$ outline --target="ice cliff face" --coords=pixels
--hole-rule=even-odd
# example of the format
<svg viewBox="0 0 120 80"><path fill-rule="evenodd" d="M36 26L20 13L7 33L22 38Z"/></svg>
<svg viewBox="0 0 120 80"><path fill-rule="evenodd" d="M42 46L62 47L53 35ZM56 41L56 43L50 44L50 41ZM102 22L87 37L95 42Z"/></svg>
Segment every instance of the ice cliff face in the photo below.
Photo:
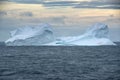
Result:
<svg viewBox="0 0 120 80"><path fill-rule="evenodd" d="M46 43L50 43L48 42L54 41L54 38L52 29L50 25L48 24L41 24L37 25L33 25L22 27L10 32L11 36L11 38L9 38L6 42L5 40L6 45L10 45L14 46L15 44L15 46L30 45L40 45Z"/></svg>

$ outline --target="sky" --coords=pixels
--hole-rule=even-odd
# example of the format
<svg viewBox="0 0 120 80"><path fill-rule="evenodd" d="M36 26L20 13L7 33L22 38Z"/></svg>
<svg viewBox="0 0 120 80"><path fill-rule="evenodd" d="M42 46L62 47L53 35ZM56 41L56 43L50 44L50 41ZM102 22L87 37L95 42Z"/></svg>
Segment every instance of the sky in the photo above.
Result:
<svg viewBox="0 0 120 80"><path fill-rule="evenodd" d="M90 26L98 22L101 22L107 24L110 30L110 38L114 41L120 41L120 35L119 37L120 31L120 1L118 0L0 0L0 41L4 41L8 39L10 36L10 31L22 26L29 25L44 23L48 23L54 27L52 28L56 30L55 31L56 36L70 36L80 35Z"/></svg>

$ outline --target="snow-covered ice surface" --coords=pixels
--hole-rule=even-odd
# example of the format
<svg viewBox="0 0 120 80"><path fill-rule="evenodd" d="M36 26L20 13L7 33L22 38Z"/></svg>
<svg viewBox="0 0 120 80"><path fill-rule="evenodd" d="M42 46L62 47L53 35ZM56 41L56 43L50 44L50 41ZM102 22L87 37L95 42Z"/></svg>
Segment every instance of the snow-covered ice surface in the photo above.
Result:
<svg viewBox="0 0 120 80"><path fill-rule="evenodd" d="M71 37L63 37L59 38L54 42L47 44L45 45L77 45L80 46L78 45L83 46L90 46L105 45L116 45L116 44L112 42L109 38L109 30L107 25L102 23L97 23L93 25L89 28L87 30L83 35Z"/></svg>
<svg viewBox="0 0 120 80"><path fill-rule="evenodd" d="M52 29L50 25L48 24L41 24L37 25L31 25L19 28L15 30L10 32L11 36L11 38L6 41L5 40L6 45L10 45L12 46L16 45L14 46L29 45L39 45L53 41L54 41L54 38Z"/></svg>
<svg viewBox="0 0 120 80"><path fill-rule="evenodd" d="M53 32L50 26L51 25L46 24L42 24L34 26L29 26L17 29L11 32L11 38L9 39L5 42L7 45L19 45L17 46L26 45L43 45L58 46L62 46L60 45L67 46L65 45L71 46L75 45L82 46L91 46L108 45L116 45L116 44L112 42L109 38L109 30L107 25L102 23L97 23L93 25L89 28L87 30L84 34L79 36L65 37L59 37L55 38L53 34Z"/></svg>

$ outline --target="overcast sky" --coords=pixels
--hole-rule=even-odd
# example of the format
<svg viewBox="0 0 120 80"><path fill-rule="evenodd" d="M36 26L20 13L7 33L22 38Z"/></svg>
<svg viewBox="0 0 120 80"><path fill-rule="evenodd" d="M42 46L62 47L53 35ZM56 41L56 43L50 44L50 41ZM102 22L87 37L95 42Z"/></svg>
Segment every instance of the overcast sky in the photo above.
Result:
<svg viewBox="0 0 120 80"><path fill-rule="evenodd" d="M48 23L52 25L56 32L56 34L64 36L73 35L78 35L82 34L85 30L87 28L97 22L101 22L106 24L108 25L110 29L110 33L111 39L113 39L115 41L120 41L120 35L119 37L120 31L120 16L119 18L120 12L120 0L0 0L0 41L4 41L8 39L10 37L9 33L10 31L15 29L24 25L29 25L43 23Z"/></svg>
<svg viewBox="0 0 120 80"><path fill-rule="evenodd" d="M120 0L0 0L1 1L6 1L19 3L30 4L42 4L44 6L48 7L52 7L55 6L53 7L58 6L70 6L76 8L98 8L102 9L100 8L114 9L119 9L120 7Z"/></svg>

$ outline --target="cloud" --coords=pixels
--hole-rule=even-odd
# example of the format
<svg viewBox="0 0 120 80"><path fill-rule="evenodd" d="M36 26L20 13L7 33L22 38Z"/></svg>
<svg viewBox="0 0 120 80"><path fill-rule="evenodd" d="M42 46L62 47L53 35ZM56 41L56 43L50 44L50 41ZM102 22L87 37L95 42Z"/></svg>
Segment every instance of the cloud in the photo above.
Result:
<svg viewBox="0 0 120 80"><path fill-rule="evenodd" d="M79 3L79 4L74 7L75 8L93 8L106 9L120 9L120 1L118 0L113 0L115 1L109 0L105 0L97 1L99 0L95 0L88 2L89 1L84 1Z"/></svg>
<svg viewBox="0 0 120 80"><path fill-rule="evenodd" d="M29 4L39 4L43 2L45 0L7 0L7 1L20 3Z"/></svg>
<svg viewBox="0 0 120 80"><path fill-rule="evenodd" d="M101 0L101 2L104 2L112 4L118 4L119 5L120 4L120 0Z"/></svg>
<svg viewBox="0 0 120 80"><path fill-rule="evenodd" d="M69 6L75 8L95 8L104 9L102 8L109 9L120 9L120 0L0 0L1 1L7 1L19 3L30 4L41 4L46 7L53 7L51 8L56 7Z"/></svg>
<svg viewBox="0 0 120 80"><path fill-rule="evenodd" d="M26 17L32 17L33 15L33 13L31 12L23 12L19 14L21 15L19 16Z"/></svg>
<svg viewBox="0 0 120 80"><path fill-rule="evenodd" d="M77 4L79 2L75 1L50 1L48 2L43 2L43 5L47 7L58 6L73 6Z"/></svg>
<svg viewBox="0 0 120 80"><path fill-rule="evenodd" d="M4 11L0 11L0 16L6 16L7 14L8 13Z"/></svg>
<svg viewBox="0 0 120 80"><path fill-rule="evenodd" d="M1 1L9 1L7 0L0 0Z"/></svg>

